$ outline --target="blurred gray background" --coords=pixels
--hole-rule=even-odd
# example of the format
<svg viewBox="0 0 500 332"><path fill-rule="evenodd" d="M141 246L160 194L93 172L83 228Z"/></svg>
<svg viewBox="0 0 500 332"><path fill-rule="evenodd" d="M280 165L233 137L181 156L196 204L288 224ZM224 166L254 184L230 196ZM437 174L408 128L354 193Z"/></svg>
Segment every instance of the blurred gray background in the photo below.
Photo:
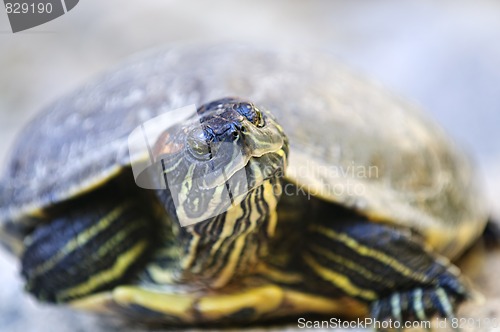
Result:
<svg viewBox="0 0 500 332"><path fill-rule="evenodd" d="M164 44L199 40L260 42L323 50L333 54L361 73L383 83L391 90L420 105L448 131L476 160L493 212L500 218L500 60L500 1L356 1L272 1L198 1L148 0L123 2L119 0L82 0L71 12L47 24L15 35L11 33L6 13L0 10L0 161L2 166L17 132L41 107L133 53ZM38 305L23 293L17 263L6 254L0 251L0 331L107 331L112 326L86 315ZM460 313L466 317L499 317L500 287L494 280L500 271L497 252L488 254L480 266L475 258L468 273L486 297L485 303L465 306Z"/></svg>

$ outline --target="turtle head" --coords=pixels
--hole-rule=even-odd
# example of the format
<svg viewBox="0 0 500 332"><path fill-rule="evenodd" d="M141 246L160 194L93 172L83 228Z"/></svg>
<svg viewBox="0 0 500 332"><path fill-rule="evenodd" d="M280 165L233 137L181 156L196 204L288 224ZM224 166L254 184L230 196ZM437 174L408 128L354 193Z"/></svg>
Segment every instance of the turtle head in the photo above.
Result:
<svg viewBox="0 0 500 332"><path fill-rule="evenodd" d="M283 176L287 161L288 147L287 139L281 128L272 115L249 102L233 98L225 98L202 105L194 116L179 124L168 129L161 135L154 148L155 159L161 161L161 168L174 206L168 205L169 212L177 217L182 226L203 221L217 216L243 201L248 194L270 179Z"/></svg>
<svg viewBox="0 0 500 332"><path fill-rule="evenodd" d="M244 238L246 254L238 253L242 256L246 255L248 260L254 260L260 247L258 238L267 237L274 231L275 219L275 207L281 193L280 179L284 174L287 162L288 148L288 141L282 129L270 113L249 102L233 98L225 98L202 105L194 116L181 123L166 130L160 137L153 149L157 161L161 160L161 167L168 189L158 191L160 199L164 204L168 213L184 227L178 229L181 244L193 270L202 271L203 276L213 281L213 285L222 285L232 273L225 273L225 280L216 279L217 271L208 272L211 259L217 255L224 257L230 254L231 242ZM224 254L212 249L225 240L225 245L220 247ZM191 270L185 263L183 269ZM197 242L194 248L192 241Z"/></svg>

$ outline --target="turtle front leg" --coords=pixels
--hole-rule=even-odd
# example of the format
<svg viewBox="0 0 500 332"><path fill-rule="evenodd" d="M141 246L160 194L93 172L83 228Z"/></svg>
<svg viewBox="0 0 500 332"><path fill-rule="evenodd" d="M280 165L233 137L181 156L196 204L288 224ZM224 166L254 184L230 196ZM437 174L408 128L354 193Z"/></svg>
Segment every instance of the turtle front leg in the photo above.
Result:
<svg viewBox="0 0 500 332"><path fill-rule="evenodd" d="M371 316L378 320L391 319L401 321L426 320L432 316L453 317L456 306L468 297L468 293L460 279L460 271L445 258L434 253L423 245L423 240L408 230L381 223L370 222L362 217L346 212L340 212L332 219L309 225L310 236L301 259L308 273L310 287L324 294L328 289L332 296L346 294L363 301L371 306Z"/></svg>
<svg viewBox="0 0 500 332"><path fill-rule="evenodd" d="M26 289L41 301L57 303L67 302L111 289L120 284L132 281L148 260L151 248L156 246L155 220L143 208L143 204L133 198L127 199L120 197L108 198L101 196L93 199L84 199L75 204L70 204L62 211L54 211L53 216L47 216L35 230L25 240L26 249L22 255L22 274L26 281Z"/></svg>

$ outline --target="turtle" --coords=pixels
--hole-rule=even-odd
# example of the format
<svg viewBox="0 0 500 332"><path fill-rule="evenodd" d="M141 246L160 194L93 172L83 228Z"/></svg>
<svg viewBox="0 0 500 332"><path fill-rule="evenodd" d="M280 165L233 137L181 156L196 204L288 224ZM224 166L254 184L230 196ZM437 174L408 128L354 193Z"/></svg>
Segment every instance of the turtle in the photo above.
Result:
<svg viewBox="0 0 500 332"><path fill-rule="evenodd" d="M243 324L315 314L352 318L361 317L402 322L425 320L433 316L454 317L458 305L472 296L471 288L453 261L482 236L488 224L488 211L470 158L421 110L344 66L327 53L249 44L198 44L161 48L134 56L42 110L20 133L0 183L0 240L19 259L26 290L40 301L119 316L137 322L177 326L194 325ZM133 135L155 127L157 131L143 149L133 150Z"/></svg>

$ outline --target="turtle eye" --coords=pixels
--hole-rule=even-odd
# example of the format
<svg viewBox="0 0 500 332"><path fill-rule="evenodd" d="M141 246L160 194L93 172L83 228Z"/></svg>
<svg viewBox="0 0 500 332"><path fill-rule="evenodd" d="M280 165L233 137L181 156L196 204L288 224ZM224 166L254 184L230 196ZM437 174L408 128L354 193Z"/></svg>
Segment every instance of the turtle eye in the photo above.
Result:
<svg viewBox="0 0 500 332"><path fill-rule="evenodd" d="M256 112L255 121L253 123L258 127L260 128L264 126L265 125L265 121L263 117L262 112L256 108L255 109L255 114Z"/></svg>
<svg viewBox="0 0 500 332"><path fill-rule="evenodd" d="M258 127L261 127L265 124L261 111L259 110L251 104L244 102L246 103L241 103L236 106L236 110L242 115L246 117L251 123Z"/></svg>
<svg viewBox="0 0 500 332"><path fill-rule="evenodd" d="M210 160L212 156L211 157L211 152L208 139L205 136L204 132L200 128L191 133L188 137L187 142L189 146L189 150L194 157L199 160Z"/></svg>

